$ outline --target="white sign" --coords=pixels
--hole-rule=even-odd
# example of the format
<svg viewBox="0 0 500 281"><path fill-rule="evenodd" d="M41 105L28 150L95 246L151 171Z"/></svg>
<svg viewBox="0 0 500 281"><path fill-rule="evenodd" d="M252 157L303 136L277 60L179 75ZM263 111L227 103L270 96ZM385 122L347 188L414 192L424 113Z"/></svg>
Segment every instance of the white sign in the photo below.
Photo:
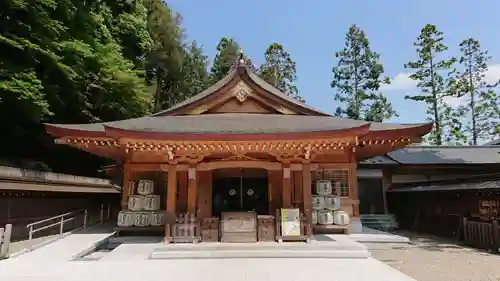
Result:
<svg viewBox="0 0 500 281"><path fill-rule="evenodd" d="M282 235L285 236L299 236L300 234L300 211L297 207L296 209L281 209L281 221Z"/></svg>

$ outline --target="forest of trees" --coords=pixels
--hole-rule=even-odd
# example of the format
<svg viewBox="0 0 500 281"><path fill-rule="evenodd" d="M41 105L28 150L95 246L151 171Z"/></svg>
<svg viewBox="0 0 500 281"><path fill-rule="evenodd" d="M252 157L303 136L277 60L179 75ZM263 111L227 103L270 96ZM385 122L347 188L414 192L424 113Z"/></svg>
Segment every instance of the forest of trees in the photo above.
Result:
<svg viewBox="0 0 500 281"><path fill-rule="evenodd" d="M55 145L50 137L45 134L42 123L84 123L116 120L143 116L169 107L199 92L224 77L240 50L238 43L230 37L220 38L215 58L208 58L199 43L187 39L187 33L182 27L182 16L171 10L163 0L128 1L124 0L42 0L38 1L9 0L0 2L0 131L0 164L84 175L96 175L96 170L107 161L68 147ZM473 144L500 136L499 96L495 89L497 83L491 85L486 82L485 76L490 58L477 40L467 38L456 48L460 54L457 58L449 57L442 33L432 24L423 28L414 45L416 52L414 60L404 65L412 71L411 78L417 81L422 94L405 98L427 104L429 120L436 123L435 128L426 141L431 144ZM380 55L372 50L366 33L354 24L347 30L344 48L336 52L331 85L338 108L334 115L371 121L383 121L398 115L380 87L391 82L389 78L383 77L384 69ZM282 44L271 42L263 53L264 63L256 68L262 78L292 97L302 99L296 84L296 64ZM466 98L470 101L463 106L452 107L445 102L448 97Z"/></svg>

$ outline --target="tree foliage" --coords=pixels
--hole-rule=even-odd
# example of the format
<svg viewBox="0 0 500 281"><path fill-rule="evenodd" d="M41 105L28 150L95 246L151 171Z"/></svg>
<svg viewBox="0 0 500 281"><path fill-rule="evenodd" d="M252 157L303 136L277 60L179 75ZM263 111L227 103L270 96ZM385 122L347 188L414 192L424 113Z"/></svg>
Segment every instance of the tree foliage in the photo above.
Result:
<svg viewBox="0 0 500 281"><path fill-rule="evenodd" d="M216 48L217 52L210 70L210 80L211 84L213 84L225 77L229 71L232 65L235 60L239 55L241 50L237 42L229 37L222 37Z"/></svg>
<svg viewBox="0 0 500 281"><path fill-rule="evenodd" d="M466 142L473 145L477 145L480 140L488 140L500 137L500 96L494 89L498 83L491 84L486 81L486 74L488 70L488 63L491 59L487 51L482 49L479 41L472 38L468 38L459 44L461 55L459 59L462 69L456 76L457 83L455 89L458 97L464 97L467 101L467 105L460 105L455 111L455 115L462 120L465 124L462 131Z"/></svg>
<svg viewBox="0 0 500 281"><path fill-rule="evenodd" d="M259 75L267 82L293 98L302 100L302 98L299 94L297 87L293 83L296 79L296 63L292 60L290 55L281 44L274 43L269 45L265 52L265 62L260 66Z"/></svg>
<svg viewBox="0 0 500 281"><path fill-rule="evenodd" d="M388 99L379 91L381 85L385 83L390 83L389 79L382 79L382 74L384 71L383 65L379 62L380 55L372 50L363 30L355 25L350 26L346 35L345 47L341 51L334 53L337 60L337 64L333 69L333 80L330 86L336 90L335 97L335 101L342 103L337 109L335 115L354 119L372 121L383 121L397 115Z"/></svg>
<svg viewBox="0 0 500 281"><path fill-rule="evenodd" d="M436 25L428 24L421 31L417 41L413 44L416 48L418 59L407 63L404 67L417 70L409 76L412 79L418 81L417 86L422 91L417 95L408 95L404 98L412 100L426 103L428 107L428 120L434 123L434 127L427 139L428 143L440 145L445 141L446 133L454 136L459 137L461 133L459 123L455 118L452 118L451 109L445 101L445 97L453 96L452 89L454 82L451 75L453 72L453 65L456 60L455 58L447 59L441 59L439 56L449 48L443 42L443 33L437 29Z"/></svg>
<svg viewBox="0 0 500 281"><path fill-rule="evenodd" d="M179 16L174 14L162 0L128 1L124 0L112 1L42 0L38 1L18 0L9 0L0 2L0 112L2 137L0 141L0 158L13 159L3 161L18 165L26 159L36 159L61 172L72 172L76 170L80 173L89 174L97 170L99 161L85 153L55 145L43 130L42 122L65 123L83 123L123 119L146 115L151 110L153 103L157 104L157 110L166 107L195 93L207 83L206 60L200 47L184 39ZM75 154L81 161L75 165Z"/></svg>

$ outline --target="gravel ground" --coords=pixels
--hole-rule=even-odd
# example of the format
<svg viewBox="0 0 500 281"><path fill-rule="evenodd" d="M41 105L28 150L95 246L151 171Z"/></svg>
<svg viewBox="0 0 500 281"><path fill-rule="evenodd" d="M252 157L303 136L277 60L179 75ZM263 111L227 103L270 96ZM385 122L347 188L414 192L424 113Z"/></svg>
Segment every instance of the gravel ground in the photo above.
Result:
<svg viewBox="0 0 500 281"><path fill-rule="evenodd" d="M411 246L397 249L371 250L373 257L410 276L419 281L500 281L500 255L491 254L455 244L451 241L444 239L431 236L415 235L410 235L406 234L413 242Z"/></svg>

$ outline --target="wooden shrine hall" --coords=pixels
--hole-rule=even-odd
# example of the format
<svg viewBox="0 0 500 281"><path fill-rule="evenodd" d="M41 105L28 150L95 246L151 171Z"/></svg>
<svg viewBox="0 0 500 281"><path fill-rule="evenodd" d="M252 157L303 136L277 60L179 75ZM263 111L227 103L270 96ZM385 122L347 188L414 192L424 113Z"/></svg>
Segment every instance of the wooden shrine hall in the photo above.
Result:
<svg viewBox="0 0 500 281"><path fill-rule="evenodd" d="M433 124L420 124L408 125L371 122L338 118L311 108L302 101L290 97L260 78L242 53L235 61L227 75L208 89L168 109L146 117L93 124L46 124L46 131L55 138L57 143L69 145L96 155L114 159L123 175L122 199L118 230L164 229L167 242L225 241L230 242L293 239L293 235L302 238L310 236L313 232L355 228L360 226L359 218L356 169L358 161L380 155L421 140L430 130ZM335 224L336 212L343 222Z"/></svg>

